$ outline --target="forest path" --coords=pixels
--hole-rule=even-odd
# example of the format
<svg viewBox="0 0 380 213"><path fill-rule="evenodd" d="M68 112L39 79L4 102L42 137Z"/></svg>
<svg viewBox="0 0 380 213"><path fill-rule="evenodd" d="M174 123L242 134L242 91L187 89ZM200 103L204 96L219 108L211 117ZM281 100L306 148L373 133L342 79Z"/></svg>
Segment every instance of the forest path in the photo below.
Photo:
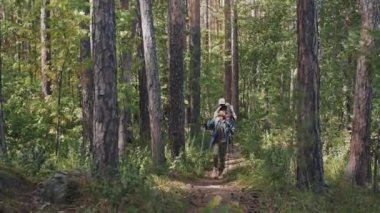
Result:
<svg viewBox="0 0 380 213"><path fill-rule="evenodd" d="M227 154L226 159L226 166L223 177L222 179L215 179L211 177L211 171L207 171L203 177L187 184L186 185L185 190L189 195L188 199L190 208L188 210L189 213L207 212L260 212L260 197L261 191L248 190L244 187L240 186L236 183L236 177L239 171L246 169L247 161L241 156L239 144L235 144L232 151Z"/></svg>

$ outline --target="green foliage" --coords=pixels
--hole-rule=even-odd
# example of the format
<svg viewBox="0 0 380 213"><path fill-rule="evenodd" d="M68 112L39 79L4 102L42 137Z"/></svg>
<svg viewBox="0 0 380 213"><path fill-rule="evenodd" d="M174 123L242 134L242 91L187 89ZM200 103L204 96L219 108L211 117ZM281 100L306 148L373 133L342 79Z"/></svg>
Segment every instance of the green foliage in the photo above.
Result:
<svg viewBox="0 0 380 213"><path fill-rule="evenodd" d="M246 169L251 172L247 176L248 185L261 187L264 186L272 190L283 190L289 186L294 184L294 149L292 143L292 133L290 129L280 130L273 130L275 131L265 133L265 131L259 127L256 127L254 131L248 131L250 130L246 127L252 124L250 122L240 123L241 132L240 133L239 139L242 148L242 152L249 160L251 169Z"/></svg>
<svg viewBox="0 0 380 213"><path fill-rule="evenodd" d="M180 156L170 161L169 162L169 170L172 172L179 172L182 176L184 178L188 179L192 179L203 176L205 169L211 169L212 165L210 160L212 159L210 150L207 149L208 143L208 136L206 140L203 134L203 138L198 137L193 139L189 138L186 143L185 149L185 153L181 153ZM201 146L203 139L203 147ZM170 150L166 152L170 154Z"/></svg>
<svg viewBox="0 0 380 213"><path fill-rule="evenodd" d="M323 134L322 140L324 141L324 148L323 152L324 156L323 158L325 167L324 168L326 176L328 182L335 181L344 174L344 169L346 165L348 158L349 147L350 141L350 136L348 132L334 130L333 128Z"/></svg>
<svg viewBox="0 0 380 213"><path fill-rule="evenodd" d="M252 3L238 2L239 23L240 87L241 110L235 140L241 144L243 155L249 159L248 168L236 175L242 183L251 187L260 188L271 194L269 205L273 204L275 211L284 212L380 212L375 197L368 190L355 188L342 177L346 166L350 135L346 130L352 116L352 101L357 58L359 54L360 18L357 2L353 0L320 1L321 93L321 128L325 176L330 190L321 196L294 189L295 169L294 129L294 93L297 51L296 28L296 0L257 0ZM39 17L41 1L2 0L6 17L1 21L2 45L2 74L8 151L12 166L18 166L28 175L46 176L58 170L69 170L80 167L87 171L90 166L89 156L81 156L82 132L81 122L82 116L79 91L79 77L84 65L79 63L79 40L90 33L80 28L80 23L90 23L91 17L82 11L89 4L84 1L70 0L51 1L50 35L52 59L48 75L52 81L53 95L47 100L42 99L40 89L40 40ZM93 182L89 191L93 196L92 203L88 205L88 212L100 210L126 212L176 212L184 210L182 193L165 190L162 182L170 182L162 176L154 175L150 160L150 151L137 144L129 148L120 162L120 172L113 182ZM215 6L210 15L217 19L218 30L210 30L210 47L202 46L201 99L201 116L203 120L211 117L219 99L224 94L224 36L222 31L223 15L221 8ZM128 11L117 10L117 52L132 54L131 82L127 84L118 77L118 102L132 113L134 136L137 132L139 107L137 73L143 64L136 56L136 49L141 40L132 36L136 5L133 1ZM164 175L178 172L182 178L190 179L200 176L212 166L210 153L207 149L209 136L206 131L206 137L187 138L185 153L172 161L169 146L167 146L167 167L161 169ZM158 64L160 76L165 125L168 113L168 68L167 1L159 0L153 2ZM380 125L379 89L380 81L380 55L378 47L368 54L372 65L371 79L373 94L373 119L372 132L376 132ZM63 84L61 98L58 93L59 79ZM218 210L226 212L234 207L225 206ZM202 42L207 38L203 27ZM379 31L374 31L374 36L379 40ZM205 210L211 212L216 204ZM188 66L188 53L184 59Z"/></svg>
<svg viewBox="0 0 380 213"><path fill-rule="evenodd" d="M112 205L112 206L117 207L119 204L124 199L128 200L132 198L131 196L138 194L144 197L145 191L149 189L151 183L146 179L148 170L149 162L148 153L147 149L133 148L133 151L129 150L126 154L124 158L121 162L119 171L120 173L118 178L114 180L109 183L105 181L98 186L102 196L106 197ZM137 190L142 190L138 192ZM127 196L127 198L124 197Z"/></svg>
<svg viewBox="0 0 380 213"><path fill-rule="evenodd" d="M96 184L92 190L92 191L97 193L97 198L101 203L104 198L106 202L102 204L104 207L103 211L134 212L156 212L177 211L184 208L182 199L182 196L178 196L177 192L168 192L160 188L157 181L158 176L152 174L149 150L138 147L131 147L129 149L120 163L119 170L119 176L110 182L104 181Z"/></svg>
<svg viewBox="0 0 380 213"><path fill-rule="evenodd" d="M223 198L221 196L217 195L218 196L214 196L209 202L206 208L204 208L202 212L207 213L215 212L215 211L223 213L233 212L237 212L241 213L245 211L244 210L235 205L231 204L222 204L222 202L221 202Z"/></svg>
<svg viewBox="0 0 380 213"><path fill-rule="evenodd" d="M10 158L13 164L22 166L28 173L36 174L43 168L45 174L55 169L68 167L63 165L73 165L78 161L66 159L78 159L81 135L81 128L80 124L81 114L78 92L78 70L79 41L80 37L79 24L84 18L77 10L80 5L68 0L62 1L51 1L50 7L52 14L49 21L50 27L52 59L48 75L52 81L53 95L46 101L41 96L39 81L39 64L40 32L36 20L39 15L41 2L10 1L5 3L7 14L18 14L17 21L7 15L2 23L2 34L6 45L2 47L4 57L2 71L4 96L6 101L4 105L8 148ZM62 91L60 105L58 109L58 81L62 72ZM59 145L59 156L54 154ZM58 131L58 120L60 126Z"/></svg>
<svg viewBox="0 0 380 213"><path fill-rule="evenodd" d="M356 1L350 1L343 3L339 1L321 1L321 11L320 30L321 50L323 51L320 62L321 72L321 104L321 120L326 125L322 125L323 131L340 125L340 128L349 125L350 120L343 114L348 114L349 117L352 113L352 109L346 107L353 104L353 96L356 68L356 64L358 53L360 34L360 13L359 15ZM348 102L348 106L344 104Z"/></svg>
<svg viewBox="0 0 380 213"><path fill-rule="evenodd" d="M322 194L315 194L311 192L297 190L295 186L295 170L294 155L292 145L292 134L290 130L273 131L268 133L258 127L254 130L250 129L252 123L248 122L240 123L239 134L240 141L243 153L248 157L250 163L245 171L241 173L240 180L241 184L245 185L257 190L261 189L270 196L261 198L268 204L262 208L269 210L274 209L278 212L375 212L379 211L380 205L377 205L378 194L373 194L373 192L367 188L361 188L353 186L351 182L344 177L344 169L347 162L347 158L349 142L349 134L336 129L331 129L323 133L324 148L323 151L325 178L328 185L327 191Z"/></svg>
<svg viewBox="0 0 380 213"><path fill-rule="evenodd" d="M278 212L379 212L380 207L377 203L378 196L374 196L369 190L353 187L350 182L331 188L331 192L321 195L317 195L310 192L301 192L293 189L285 192L273 192L273 202L275 205Z"/></svg>
<svg viewBox="0 0 380 213"><path fill-rule="evenodd" d="M293 118L291 115L292 83L292 75L293 71L296 67L296 37L294 24L296 19L295 14L295 1L288 1L271 0L267 1L259 1L252 5L241 5L241 20L239 24L240 30L240 39L241 73L241 77L240 88L243 88L241 94L241 112L250 119L261 120L259 121L267 120L261 125L271 126L275 128L289 127L289 123L291 123Z"/></svg>

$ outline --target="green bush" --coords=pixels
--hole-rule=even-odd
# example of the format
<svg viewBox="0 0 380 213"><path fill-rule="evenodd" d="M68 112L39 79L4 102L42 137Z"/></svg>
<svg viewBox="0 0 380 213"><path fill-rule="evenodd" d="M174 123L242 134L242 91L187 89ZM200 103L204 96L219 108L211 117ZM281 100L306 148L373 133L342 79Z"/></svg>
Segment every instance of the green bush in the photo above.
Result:
<svg viewBox="0 0 380 213"><path fill-rule="evenodd" d="M181 153L178 157L169 161L169 170L173 172L177 172L181 173L182 177L187 178L194 179L192 178L203 176L204 171L207 169L211 169L212 165L210 160L212 159L210 150L208 148L208 142L209 142L208 138L203 135L195 138L194 139L188 138L185 144L185 153ZM171 153L168 149L166 153ZM202 134L207 134L206 132ZM202 142L203 139L203 144Z"/></svg>

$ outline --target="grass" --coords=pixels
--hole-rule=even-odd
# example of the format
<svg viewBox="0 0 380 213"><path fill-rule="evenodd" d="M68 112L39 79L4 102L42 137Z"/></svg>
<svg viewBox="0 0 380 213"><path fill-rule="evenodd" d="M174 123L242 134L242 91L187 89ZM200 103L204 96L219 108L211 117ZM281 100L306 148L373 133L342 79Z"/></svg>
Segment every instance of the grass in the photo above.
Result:
<svg viewBox="0 0 380 213"><path fill-rule="evenodd" d="M347 162L347 157L349 141L349 133L330 130L330 132L325 133L323 137L324 145L324 164L325 178L328 185L327 191L322 194L316 194L309 191L300 191L295 186L295 173L294 152L292 148L291 135L290 130L283 129L281 130L274 130L269 134L262 134L260 130L250 131L244 131L241 140L243 151L250 162L248 166L247 172L240 173L239 183L250 188L262 190L265 195L262 199L266 199L267 205L263 206L268 211L296 213L297 212L349 212L380 212L380 204L378 201L380 194L376 194L369 188L363 188L355 186L344 177L344 169Z"/></svg>
<svg viewBox="0 0 380 213"><path fill-rule="evenodd" d="M325 132L322 138L324 145L324 162L325 178L329 188L324 194L315 194L311 192L298 190L295 186L295 173L294 152L292 138L292 132L291 128L274 129L269 132L262 131L258 125L253 127L248 123L241 123L235 141L240 143L242 154L247 158L247 164L229 172L225 178L228 182L233 181L242 188L259 191L262 210L264 212L380 212L379 194L374 194L370 188L362 188L354 186L344 178L344 169L347 162L348 144L349 136L347 132L332 130ZM173 160L167 155L167 164L158 174L152 170L149 150L137 146L129 147L127 155L120 164L120 175L111 185L92 180L80 182L83 195L75 210L86 212L100 211L105 212L115 211L124 212L185 212L188 207L188 196L184 189L184 184L202 176L206 170L210 170L212 166L210 153L207 149L208 138L200 138L190 139L186 142L186 154ZM211 212L218 206L218 212L239 211L232 205L222 204L216 199L213 205L212 201L209 207L204 209L204 212ZM6 199L7 207L12 209L18 206L18 200L11 198ZM70 168L78 162L60 162L59 168ZM0 165L0 171L12 172L18 175L23 173ZM60 206L48 206L45 211L50 211L60 210ZM3 200L0 207L6 205ZM25 179L26 182L36 182ZM201 149L202 139L204 147Z"/></svg>

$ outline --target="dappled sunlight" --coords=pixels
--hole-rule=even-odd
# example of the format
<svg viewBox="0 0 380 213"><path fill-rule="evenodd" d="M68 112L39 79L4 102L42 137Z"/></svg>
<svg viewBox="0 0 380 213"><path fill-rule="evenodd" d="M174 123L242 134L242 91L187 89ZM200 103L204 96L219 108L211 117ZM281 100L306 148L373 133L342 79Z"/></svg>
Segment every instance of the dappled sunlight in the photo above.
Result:
<svg viewBox="0 0 380 213"><path fill-rule="evenodd" d="M380 187L378 165L380 158L380 31L379 18L373 15L379 11L379 0L221 0L2 0L0 4L0 212L76 212L211 213L302 212L313 213L380 212Z"/></svg>

